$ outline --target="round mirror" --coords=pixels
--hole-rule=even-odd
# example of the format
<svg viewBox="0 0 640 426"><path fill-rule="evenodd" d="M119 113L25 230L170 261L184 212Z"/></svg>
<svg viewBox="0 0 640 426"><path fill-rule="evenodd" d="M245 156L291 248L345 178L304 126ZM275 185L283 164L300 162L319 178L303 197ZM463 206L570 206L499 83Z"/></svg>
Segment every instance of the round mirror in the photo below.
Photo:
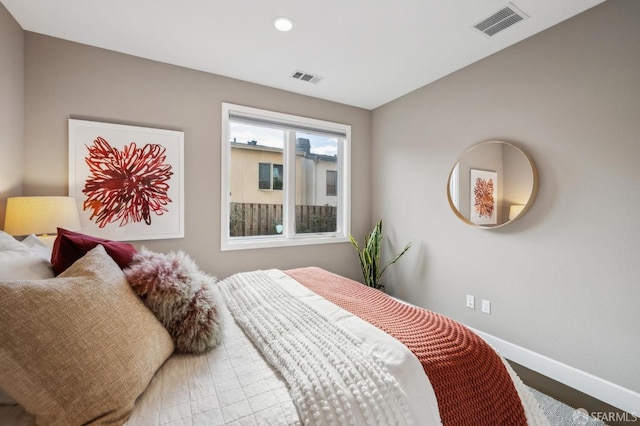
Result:
<svg viewBox="0 0 640 426"><path fill-rule="evenodd" d="M456 215L467 224L483 228L494 228L503 226L516 220L523 216L533 203L537 194L538 182L537 171L533 162L528 155L512 144L501 141L487 141L473 146L463 153L450 172L447 191L449 204Z"/></svg>

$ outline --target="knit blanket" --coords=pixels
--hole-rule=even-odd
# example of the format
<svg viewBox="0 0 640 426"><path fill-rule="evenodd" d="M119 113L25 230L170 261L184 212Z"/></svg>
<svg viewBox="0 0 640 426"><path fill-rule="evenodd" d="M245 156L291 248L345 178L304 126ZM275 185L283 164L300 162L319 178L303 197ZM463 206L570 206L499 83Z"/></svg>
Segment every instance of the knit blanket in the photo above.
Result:
<svg viewBox="0 0 640 426"><path fill-rule="evenodd" d="M268 360L283 376L289 387L304 424L336 424L401 425L414 423L407 405L406 396L400 389L396 381L381 361L367 345L311 307L293 296L261 270L233 275L218 284L228 307L236 321Z"/></svg>
<svg viewBox="0 0 640 426"><path fill-rule="evenodd" d="M367 321L404 343L420 360L436 394L441 419L444 425L488 425L527 425L527 420L522 403L510 375L500 356L483 340L460 323L436 313L400 302L377 290L318 268L311 267L284 271L297 281L324 298Z"/></svg>

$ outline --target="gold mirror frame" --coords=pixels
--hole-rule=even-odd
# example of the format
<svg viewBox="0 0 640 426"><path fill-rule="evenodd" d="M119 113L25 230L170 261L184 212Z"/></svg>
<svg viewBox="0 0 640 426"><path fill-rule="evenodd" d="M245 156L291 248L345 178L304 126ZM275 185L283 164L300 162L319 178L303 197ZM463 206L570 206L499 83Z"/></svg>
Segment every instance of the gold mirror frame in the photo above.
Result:
<svg viewBox="0 0 640 426"><path fill-rule="evenodd" d="M538 189L538 172L532 159L521 149L509 142L492 140L479 143L466 150L455 163L450 172L447 182L447 196L450 207L459 219L472 226L484 229L492 229L501 227L514 222L522 217L529 210L536 198Z"/></svg>

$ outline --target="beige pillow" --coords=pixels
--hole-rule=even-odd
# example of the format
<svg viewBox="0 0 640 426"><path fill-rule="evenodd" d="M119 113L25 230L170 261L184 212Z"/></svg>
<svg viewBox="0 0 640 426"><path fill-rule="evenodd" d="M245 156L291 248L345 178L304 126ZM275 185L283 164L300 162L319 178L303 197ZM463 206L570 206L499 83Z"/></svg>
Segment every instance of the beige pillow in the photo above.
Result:
<svg viewBox="0 0 640 426"><path fill-rule="evenodd" d="M174 348L171 338L165 329L131 289L122 271L100 244L56 278L26 281L0 281L0 386L19 402L27 411L35 415L39 424L71 425L90 423L122 423L128 418L137 398L147 386L155 372L171 354Z"/></svg>

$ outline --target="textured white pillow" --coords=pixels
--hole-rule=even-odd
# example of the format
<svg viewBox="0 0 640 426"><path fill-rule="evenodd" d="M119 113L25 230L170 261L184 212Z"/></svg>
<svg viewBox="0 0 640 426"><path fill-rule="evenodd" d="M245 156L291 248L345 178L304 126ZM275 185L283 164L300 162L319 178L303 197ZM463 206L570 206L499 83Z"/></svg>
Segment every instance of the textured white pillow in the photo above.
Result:
<svg viewBox="0 0 640 426"><path fill-rule="evenodd" d="M52 253L52 246L48 245L39 237L33 234L31 234L21 241L23 245L30 249L30 251L39 256L51 265L50 261Z"/></svg>
<svg viewBox="0 0 640 426"><path fill-rule="evenodd" d="M0 280L12 280L27 279L34 280L45 279L55 277L49 262L36 253L29 251L0 251Z"/></svg>
<svg viewBox="0 0 640 426"><path fill-rule="evenodd" d="M18 241L11 235L5 232L0 230L0 251L27 250L29 249Z"/></svg>
<svg viewBox="0 0 640 426"><path fill-rule="evenodd" d="M27 237L24 242L20 242L10 235L0 230L0 280L5 280L46 279L54 277L54 273L50 261L50 249L40 241L35 235Z"/></svg>

